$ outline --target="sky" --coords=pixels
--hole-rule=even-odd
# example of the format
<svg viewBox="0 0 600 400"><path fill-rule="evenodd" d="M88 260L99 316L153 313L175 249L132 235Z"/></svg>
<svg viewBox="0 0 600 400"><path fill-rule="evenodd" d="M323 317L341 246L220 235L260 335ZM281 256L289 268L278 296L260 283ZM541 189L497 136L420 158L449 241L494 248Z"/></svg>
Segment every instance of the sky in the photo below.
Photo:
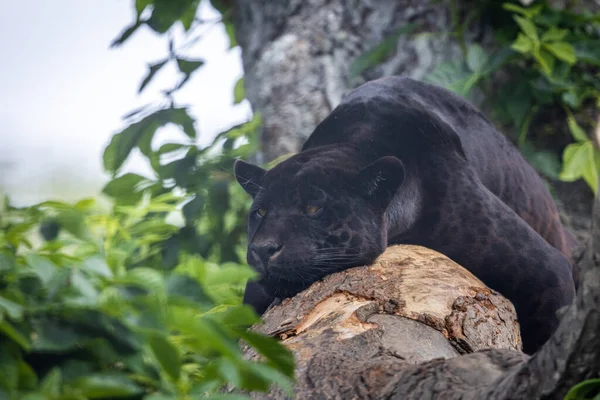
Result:
<svg viewBox="0 0 600 400"><path fill-rule="evenodd" d="M161 99L160 90L172 86L177 76L175 68L164 68L139 96L137 90L147 70L147 65L165 57L167 53L167 40L156 35L148 28L141 29L121 47L110 49L110 43L134 18L133 0L38 0L33 2L0 0L3 5L0 15L0 86L0 190L8 194L16 205L28 205L51 198L71 201L79 198L97 195L109 177L102 169L102 152L113 134L125 127L121 117L137 107ZM251 110L247 101L233 107L233 85L243 73L239 48L229 50L227 37L221 24L210 27L203 40L186 55L205 59L206 63L192 78L177 97L179 102L190 105L192 114L196 117L200 143L207 143L218 132L250 118ZM125 171L144 172L148 169L141 157L133 157L125 166ZM176 139L181 134L175 128L161 130L159 140ZM200 13L202 18L213 18L219 15L204 0ZM175 33L176 42L182 35L179 29Z"/></svg>

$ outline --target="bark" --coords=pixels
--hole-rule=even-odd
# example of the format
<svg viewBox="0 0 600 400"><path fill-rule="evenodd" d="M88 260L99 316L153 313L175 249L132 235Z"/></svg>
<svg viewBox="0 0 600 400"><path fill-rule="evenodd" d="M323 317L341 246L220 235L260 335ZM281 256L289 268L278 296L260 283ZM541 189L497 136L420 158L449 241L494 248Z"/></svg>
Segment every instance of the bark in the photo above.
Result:
<svg viewBox="0 0 600 400"><path fill-rule="evenodd" d="M314 128L340 101L345 92L365 79L392 74L401 74L420 79L440 62L449 60L459 55L459 44L446 32L451 23L451 0L434 1L392 0L363 1L353 0L280 0L275 2L267 0L238 0L235 9L236 29L238 41L243 50L242 55L245 73L246 94L254 109L263 115L262 143L265 162L284 154L297 151ZM420 25L411 37L399 37L394 54L381 65L359 78L351 81L348 69L357 56L409 23ZM466 33L472 36L482 36L478 25ZM435 35L426 33L435 29Z"/></svg>

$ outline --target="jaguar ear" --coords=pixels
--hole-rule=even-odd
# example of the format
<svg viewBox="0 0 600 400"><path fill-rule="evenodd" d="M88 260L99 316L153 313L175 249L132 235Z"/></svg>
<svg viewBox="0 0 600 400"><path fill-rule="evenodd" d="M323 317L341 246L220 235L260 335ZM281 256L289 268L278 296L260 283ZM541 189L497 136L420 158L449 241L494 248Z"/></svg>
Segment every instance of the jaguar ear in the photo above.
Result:
<svg viewBox="0 0 600 400"><path fill-rule="evenodd" d="M358 175L358 185L361 192L367 199L375 203L384 210L388 207L393 197L404 181L405 179L405 169L402 161L395 157L389 156L385 156L368 165L361 170Z"/></svg>
<svg viewBox="0 0 600 400"><path fill-rule="evenodd" d="M234 164L234 172L236 179L246 192L254 198L261 188L262 184L262 180L267 171L260 167L246 162L240 159L237 159Z"/></svg>

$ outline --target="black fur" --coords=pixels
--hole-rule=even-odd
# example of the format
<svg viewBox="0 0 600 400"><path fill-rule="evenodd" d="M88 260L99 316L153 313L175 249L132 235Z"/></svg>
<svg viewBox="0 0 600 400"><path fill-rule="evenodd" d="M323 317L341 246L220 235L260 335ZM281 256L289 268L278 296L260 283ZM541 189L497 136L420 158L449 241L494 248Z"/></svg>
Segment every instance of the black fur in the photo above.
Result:
<svg viewBox="0 0 600 400"><path fill-rule="evenodd" d="M355 266L369 264L391 244L417 244L439 251L456 261L513 302L518 314L526 353L535 352L557 328L556 310L572 302L576 290L568 256L575 240L561 225L556 207L548 191L535 171L481 113L463 99L443 89L406 78L388 77L367 83L351 92L335 110L316 128L299 153L268 171L241 161L236 162L235 171L239 182L254 199L249 218L249 244L248 261L260 274L260 280L248 284L244 301L262 314L272 299L292 296L326 275Z"/></svg>

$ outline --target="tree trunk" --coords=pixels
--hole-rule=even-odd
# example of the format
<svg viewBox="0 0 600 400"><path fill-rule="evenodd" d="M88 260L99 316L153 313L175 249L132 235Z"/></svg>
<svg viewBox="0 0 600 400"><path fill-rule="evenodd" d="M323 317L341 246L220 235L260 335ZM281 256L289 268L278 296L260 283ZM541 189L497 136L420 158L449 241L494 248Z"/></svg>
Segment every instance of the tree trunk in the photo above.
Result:
<svg viewBox="0 0 600 400"><path fill-rule="evenodd" d="M338 105L346 91L363 80L390 74L400 74L420 79L440 62L450 60L460 54L459 44L446 32L451 24L451 0L433 1L388 0L368 1L346 0L282 0L274 2L267 0L238 0L235 9L236 29L238 41L243 50L242 55L245 74L246 94L253 107L263 115L262 145L265 161L269 161L281 155L299 150L302 144L318 123ZM349 67L358 56L411 22L418 26L412 33L426 33L436 27L443 27L434 35L418 34L410 38L400 36L395 47L395 54L380 65L361 77L350 79ZM471 31L467 34L481 36L481 32Z"/></svg>

